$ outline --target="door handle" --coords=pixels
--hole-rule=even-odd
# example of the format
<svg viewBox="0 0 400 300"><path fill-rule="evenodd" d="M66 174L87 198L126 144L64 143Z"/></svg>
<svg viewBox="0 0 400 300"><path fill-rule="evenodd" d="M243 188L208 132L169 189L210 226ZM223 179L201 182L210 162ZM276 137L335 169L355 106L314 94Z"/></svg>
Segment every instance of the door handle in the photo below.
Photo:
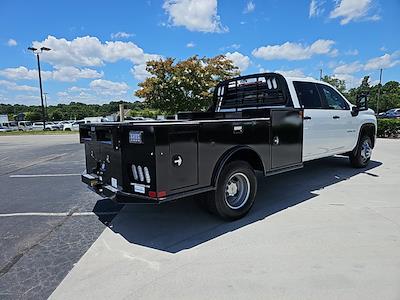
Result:
<svg viewBox="0 0 400 300"><path fill-rule="evenodd" d="M305 117L302 119L307 120L311 120L311 117L307 116L303 116Z"/></svg>
<svg viewBox="0 0 400 300"><path fill-rule="evenodd" d="M335 116L337 115L333 116L333 119L339 119L341 117L339 116Z"/></svg>

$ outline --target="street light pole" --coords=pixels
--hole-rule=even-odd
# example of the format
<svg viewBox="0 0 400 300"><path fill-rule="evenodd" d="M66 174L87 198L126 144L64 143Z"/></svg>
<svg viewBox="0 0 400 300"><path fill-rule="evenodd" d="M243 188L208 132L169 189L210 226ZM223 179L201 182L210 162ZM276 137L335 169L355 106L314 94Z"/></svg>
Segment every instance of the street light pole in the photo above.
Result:
<svg viewBox="0 0 400 300"><path fill-rule="evenodd" d="M47 97L48 93L46 92L44 93L42 94L44 94L45 106L45 113L47 119L48 117L48 110L47 101Z"/></svg>
<svg viewBox="0 0 400 300"><path fill-rule="evenodd" d="M43 130L47 129L46 128L46 120L44 102L43 97L43 93L41 75L40 62L39 53L41 53L44 51L49 51L52 49L45 47L41 47L39 52L37 48L31 47L29 47L28 50L31 50L37 57L38 72L39 78L40 91L41 101L42 110L43 126Z"/></svg>

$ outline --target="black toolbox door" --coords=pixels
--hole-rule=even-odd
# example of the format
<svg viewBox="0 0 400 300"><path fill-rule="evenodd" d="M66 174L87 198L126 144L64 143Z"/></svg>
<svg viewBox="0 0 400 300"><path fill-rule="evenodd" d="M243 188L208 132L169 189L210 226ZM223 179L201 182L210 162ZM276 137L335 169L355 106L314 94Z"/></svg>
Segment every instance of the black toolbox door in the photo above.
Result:
<svg viewBox="0 0 400 300"><path fill-rule="evenodd" d="M298 164L302 162L303 125L302 114L301 110L287 108L287 109L275 109L271 111L271 136L270 134L271 142L271 166L273 170Z"/></svg>
<svg viewBox="0 0 400 300"><path fill-rule="evenodd" d="M170 153L169 182L169 186L170 190L174 190L191 186L198 184L198 136L197 132L181 132L177 133L170 133L169 136Z"/></svg>

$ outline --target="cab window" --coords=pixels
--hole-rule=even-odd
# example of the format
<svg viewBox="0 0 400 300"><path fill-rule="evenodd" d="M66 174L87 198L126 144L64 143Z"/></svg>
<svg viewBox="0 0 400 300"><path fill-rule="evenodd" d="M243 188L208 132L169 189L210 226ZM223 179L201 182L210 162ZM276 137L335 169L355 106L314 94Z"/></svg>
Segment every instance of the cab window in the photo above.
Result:
<svg viewBox="0 0 400 300"><path fill-rule="evenodd" d="M318 88L322 97L324 97L328 109L341 110L346 110L350 109L348 104L339 93L329 86L321 84L318 84Z"/></svg>
<svg viewBox="0 0 400 300"><path fill-rule="evenodd" d="M294 82L294 86L300 103L303 108L308 109L322 109L323 107L321 99L317 88L315 84L314 83L306 82Z"/></svg>

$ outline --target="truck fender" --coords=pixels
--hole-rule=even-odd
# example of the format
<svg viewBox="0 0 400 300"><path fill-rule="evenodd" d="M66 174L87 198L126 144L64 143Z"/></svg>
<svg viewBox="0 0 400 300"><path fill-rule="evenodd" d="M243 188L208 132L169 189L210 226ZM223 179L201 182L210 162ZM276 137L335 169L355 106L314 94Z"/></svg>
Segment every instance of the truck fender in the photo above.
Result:
<svg viewBox="0 0 400 300"><path fill-rule="evenodd" d="M235 160L240 160L248 162L255 170L261 170L265 175L265 168L264 163L259 154L255 150L248 146L237 146L230 149L224 153L215 165L212 177L211 186L216 187L220 174L224 166L229 162Z"/></svg>
<svg viewBox="0 0 400 300"><path fill-rule="evenodd" d="M357 143L356 144L352 151L353 152L355 152L362 136L365 132L366 133L370 136L372 143L372 148L374 148L376 140L376 127L374 123L364 123L366 124L362 124L359 130L358 135Z"/></svg>

